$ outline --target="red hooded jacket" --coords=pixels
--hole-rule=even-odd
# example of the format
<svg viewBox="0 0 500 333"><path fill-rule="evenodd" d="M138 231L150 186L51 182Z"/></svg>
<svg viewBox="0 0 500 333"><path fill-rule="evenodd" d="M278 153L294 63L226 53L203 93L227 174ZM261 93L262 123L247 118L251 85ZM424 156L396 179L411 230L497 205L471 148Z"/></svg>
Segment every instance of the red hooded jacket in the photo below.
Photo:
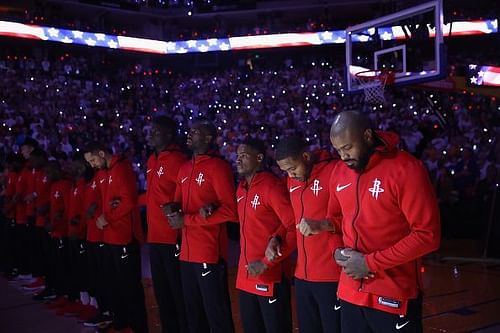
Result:
<svg viewBox="0 0 500 333"><path fill-rule="evenodd" d="M52 231L51 234L53 238L60 238L67 237L68 227L67 213L67 209L69 202L70 193L71 189L71 181L66 179L62 179L52 183L51 187L50 206L50 223L52 227Z"/></svg>
<svg viewBox="0 0 500 333"><path fill-rule="evenodd" d="M294 218L286 187L278 177L266 170L255 174L250 184L245 180L240 181L237 191L237 201L240 226L240 254L236 284L236 288L254 294L265 296L272 296L274 283L280 282L283 276L283 269L281 261L288 256L295 246L288 246L283 249L283 254L280 260L269 262L265 256L265 250L270 239L282 225L287 231L285 244L295 244L295 238L296 234ZM256 277L250 276L246 268L247 263L261 260L269 267L264 273Z"/></svg>
<svg viewBox="0 0 500 333"><path fill-rule="evenodd" d="M420 268L422 256L437 249L440 242L440 219L436 197L427 172L423 164L408 153L397 149L398 138L394 133L376 132L380 143L364 170L359 173L347 167L346 163L338 163L332 174L330 185L329 217L336 221L336 227L342 230L345 247L351 248L364 254L369 270L375 274L374 278L359 280L352 279L344 273L341 274L338 292L339 298L351 303L401 315L407 314L407 300L416 298L420 288Z"/></svg>
<svg viewBox="0 0 500 333"><path fill-rule="evenodd" d="M149 243L176 244L180 232L171 228L161 208L161 205L174 201L175 192L179 170L181 165L186 161L186 157L176 146L172 145L158 155L153 154L149 157L147 165L147 185L146 200L147 212L148 232L147 239Z"/></svg>
<svg viewBox="0 0 500 333"><path fill-rule="evenodd" d="M310 174L308 178L305 182L293 179L288 177L287 185L295 216L295 220L297 224L304 218L321 221L326 219L328 203L330 195L329 184L332 171L337 163L329 152L325 151L318 151L313 154L313 157L316 161L313 166ZM316 235L308 236L304 236L297 229L297 265L295 271L295 277L304 280L314 282L335 282L339 281L340 273L341 268L332 260L332 251L339 247L342 247L342 237L331 232L323 232Z"/></svg>
<svg viewBox="0 0 500 333"><path fill-rule="evenodd" d="M28 194L33 192L32 185L34 177L34 174L32 174L32 168L28 167L24 167L19 174L15 188L16 192L15 195L17 199L15 205L15 214L16 224L26 224L28 216L33 216L32 207L32 203L28 204L25 200L25 198ZM31 190L31 192L27 191Z"/></svg>
<svg viewBox="0 0 500 333"><path fill-rule="evenodd" d="M102 190L104 186L108 181L108 178L106 170L98 170L95 174L93 179L86 185L85 192L83 200L83 204L85 213L84 218L87 225L87 241L92 242L102 242L103 238L103 230L97 228L96 221L98 217L102 214ZM96 206L93 216L87 217L87 211L91 205L95 204Z"/></svg>
<svg viewBox="0 0 500 333"><path fill-rule="evenodd" d="M125 245L130 243L135 239L142 241L139 214L137 204L137 180L131 164L124 156L113 155L109 168L107 170L107 182L103 181L102 205L102 209L105 219L108 223L103 230L103 241L108 244L117 245ZM111 202L116 199L120 200L119 206L112 208Z"/></svg>
<svg viewBox="0 0 500 333"><path fill-rule="evenodd" d="M34 194L36 195L36 179L38 175L41 171L37 171L36 169L32 167L28 167L26 175L26 188L25 197L21 199L23 199L24 200L26 196ZM35 215L35 199L32 200L28 202L25 202L26 216L29 217L34 217Z"/></svg>
<svg viewBox="0 0 500 333"><path fill-rule="evenodd" d="M73 186L70 193L69 202L67 209L68 225L68 235L75 237L79 239L85 239L86 235L86 229L84 205L84 197L87 185L84 179L80 178ZM78 222L76 225L71 223L73 219Z"/></svg>
<svg viewBox="0 0 500 333"><path fill-rule="evenodd" d="M228 244L226 227L225 222L237 221L237 210L235 196L235 187L233 173L230 165L217 155L197 155L182 165L179 171L176 190L175 201L181 203L184 216L184 226L182 230L182 242L180 259L187 262L208 263L217 263L221 257L227 259ZM214 203L219 206L207 219L200 217L199 211L202 207Z"/></svg>
<svg viewBox="0 0 500 333"><path fill-rule="evenodd" d="M15 205L12 200L16 193L16 186L19 177L19 173L11 171L9 171L7 175L4 195L6 200L4 206L6 217L11 218L15 218L16 211L15 210Z"/></svg>
<svg viewBox="0 0 500 333"><path fill-rule="evenodd" d="M48 208L46 214L41 214L38 210L50 204L51 185L45 172L41 170L36 172L35 187L36 197L35 201L36 219L36 226L40 227L44 226L48 217L48 212L49 214Z"/></svg>

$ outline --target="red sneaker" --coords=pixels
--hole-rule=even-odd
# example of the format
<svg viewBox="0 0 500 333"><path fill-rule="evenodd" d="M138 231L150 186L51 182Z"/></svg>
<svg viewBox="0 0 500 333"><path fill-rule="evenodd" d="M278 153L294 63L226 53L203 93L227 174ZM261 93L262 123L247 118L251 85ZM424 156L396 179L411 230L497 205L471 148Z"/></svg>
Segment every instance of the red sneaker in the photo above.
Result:
<svg viewBox="0 0 500 333"><path fill-rule="evenodd" d="M58 296L55 300L47 304L47 308L52 309L56 309L64 306L69 302L67 298L63 296Z"/></svg>
<svg viewBox="0 0 500 333"><path fill-rule="evenodd" d="M66 307L64 309L64 315L70 317L77 316L81 315L80 314L84 309L84 305L78 300L79 301L70 302L70 304Z"/></svg>
<svg viewBox="0 0 500 333"><path fill-rule="evenodd" d="M34 281L31 284L23 285L23 289L26 290L35 290L40 289L45 287L45 283L43 278L39 277Z"/></svg>
<svg viewBox="0 0 500 333"><path fill-rule="evenodd" d="M56 315L61 316L63 316L65 313L73 308L74 308L74 302L68 300L64 305L55 309L56 311Z"/></svg>
<svg viewBox="0 0 500 333"><path fill-rule="evenodd" d="M85 322L97 316L97 309L94 307L90 305L83 305L83 308L81 312L80 313L78 321L81 322Z"/></svg>

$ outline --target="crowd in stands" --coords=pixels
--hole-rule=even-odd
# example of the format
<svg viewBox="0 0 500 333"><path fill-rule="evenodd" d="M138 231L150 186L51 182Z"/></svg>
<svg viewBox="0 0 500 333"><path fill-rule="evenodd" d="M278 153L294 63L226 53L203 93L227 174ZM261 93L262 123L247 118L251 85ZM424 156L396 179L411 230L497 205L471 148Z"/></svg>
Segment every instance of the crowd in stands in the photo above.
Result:
<svg viewBox="0 0 500 333"><path fill-rule="evenodd" d="M230 161L235 161L236 143L251 135L269 143L270 155L279 136L300 132L313 147L329 147L329 124L338 110L359 109L369 113L373 122L379 129L397 131L401 137L401 146L425 162L434 181L443 207L459 207L450 210L449 223L457 218L474 220L483 200L480 196L482 182L495 182L500 156L500 140L499 105L496 98L461 92L434 93L404 88L386 92L386 105L365 105L362 95L347 95L342 74L334 64L323 61L298 63L288 60L278 68L236 67L214 72L178 73L169 70L144 68L140 65L116 68L108 61L92 63L79 55L65 54L54 59L6 55L0 60L3 79L0 83L0 151L3 158L11 151L17 152L25 137L33 137L54 159L65 159L81 149L89 140L98 139L111 144L114 152L124 152L134 163L142 190L145 185L145 165L149 150L147 143L152 118L160 114L172 115L179 123L182 135L186 135L192 118L202 116L213 119L219 130L218 144L224 156ZM444 116L444 122L439 121L439 115Z"/></svg>

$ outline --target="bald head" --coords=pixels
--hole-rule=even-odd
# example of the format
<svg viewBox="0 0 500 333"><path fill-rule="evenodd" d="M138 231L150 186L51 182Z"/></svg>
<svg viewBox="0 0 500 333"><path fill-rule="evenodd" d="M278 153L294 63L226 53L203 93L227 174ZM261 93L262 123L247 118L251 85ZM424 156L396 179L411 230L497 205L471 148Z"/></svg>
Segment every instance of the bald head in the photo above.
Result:
<svg viewBox="0 0 500 333"><path fill-rule="evenodd" d="M333 148L338 152L340 157L348 167L360 173L366 166L370 157L374 150L374 132L370 127L370 123L367 117L358 111L344 111L335 116L330 133L330 138Z"/></svg>
<svg viewBox="0 0 500 333"><path fill-rule="evenodd" d="M363 133L368 129L370 129L370 123L369 119L365 115L358 111L344 111L336 115L332 124L330 133L330 137L342 135L347 132L354 134L359 134Z"/></svg>

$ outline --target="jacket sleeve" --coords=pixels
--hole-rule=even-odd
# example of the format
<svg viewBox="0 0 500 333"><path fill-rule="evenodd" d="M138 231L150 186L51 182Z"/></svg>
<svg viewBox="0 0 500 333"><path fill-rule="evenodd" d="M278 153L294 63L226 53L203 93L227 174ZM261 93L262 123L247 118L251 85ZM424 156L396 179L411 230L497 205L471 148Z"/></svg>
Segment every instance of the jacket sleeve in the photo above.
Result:
<svg viewBox="0 0 500 333"><path fill-rule="evenodd" d="M408 222L410 230L409 234L389 248L366 255L367 264L370 270L374 272L391 268L413 260L438 249L440 242L440 221L439 210L435 194L428 175L421 162L417 161L404 166L401 173L396 175L397 179L403 181L395 188L398 203L402 213Z"/></svg>
<svg viewBox="0 0 500 333"><path fill-rule="evenodd" d="M262 260L268 267L271 267L286 259L297 247L297 242L296 240L297 234L295 222L295 218L291 204L287 188L284 184L280 182L268 189L269 206L273 208L275 213L279 218L281 224L275 234L280 233L280 238L281 236L283 241L282 252L282 256L271 262L264 256Z"/></svg>
<svg viewBox="0 0 500 333"><path fill-rule="evenodd" d="M329 187L329 198L328 202L326 219L334 226L334 233L338 234L342 234L342 222L343 218L342 211L340 204L336 195L336 189L337 181L335 175L335 168L330 176Z"/></svg>
<svg viewBox="0 0 500 333"><path fill-rule="evenodd" d="M176 194L179 187L180 187L178 179L178 176L181 165L185 162L185 157L179 154L179 155L169 161L169 176L162 181L166 182L162 185L162 191L164 196L162 204L167 203L172 201L180 203L182 201L180 197L177 201Z"/></svg>
<svg viewBox="0 0 500 333"><path fill-rule="evenodd" d="M217 199L218 208L214 211L212 215L205 219L200 216L199 213L184 215L184 221L185 225L213 225L233 221L238 221L237 208L235 193L236 192L233 177L233 173L229 164L224 162L214 168L213 179L212 185L216 195Z"/></svg>
<svg viewBox="0 0 500 333"><path fill-rule="evenodd" d="M112 187L107 190L106 200L110 201L115 198L120 199L120 204L114 209L111 207L110 202L103 202L104 207L102 207L105 218L108 223L112 223L112 221L117 220L128 214L130 214L137 204L137 186L136 177L130 165L127 165L128 161L124 161L114 166L110 174L112 177Z"/></svg>

